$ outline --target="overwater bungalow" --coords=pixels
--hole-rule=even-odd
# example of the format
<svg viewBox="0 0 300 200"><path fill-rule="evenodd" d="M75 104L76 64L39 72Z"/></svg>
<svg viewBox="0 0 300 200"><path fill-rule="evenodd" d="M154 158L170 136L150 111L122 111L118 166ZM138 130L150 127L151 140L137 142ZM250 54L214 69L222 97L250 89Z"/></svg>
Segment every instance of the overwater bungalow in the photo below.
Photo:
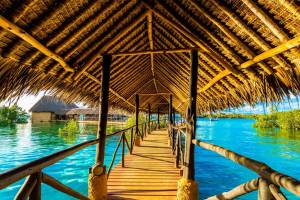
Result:
<svg viewBox="0 0 300 200"><path fill-rule="evenodd" d="M68 104L61 100L54 97L45 95L36 103L35 103L29 111L31 114L31 121L34 122L47 122L61 120L67 120L68 118L66 113L72 109L77 108L79 107L76 104L72 103Z"/></svg>
<svg viewBox="0 0 300 200"><path fill-rule="evenodd" d="M204 155L196 153L199 148L208 150L226 158L254 172L256 178L245 180L231 190L224 191L206 198L212 200L233 199L257 190L259 200L286 199L286 192L292 193L293 198L300 198L300 184L299 177L293 177L273 169L254 154L250 158L217 145L196 136L196 115L205 112L211 112L248 103L281 101L286 97L300 94L300 10L299 1L289 0L87 0L0 0L0 100L12 99L25 94L35 94L39 91L47 91L51 94L68 102L82 102L100 109L97 137L74 146L9 170L0 174L0 190L26 177L25 181L16 194L15 199L40 199L45 197L41 193L42 182L76 199L204 199L199 192L205 185L197 182L195 177L213 170L211 166L201 171L195 166L195 159ZM87 194L71 187L55 178L53 174L43 169L91 145L96 145L94 164L85 170L88 175ZM109 105L135 113L135 125L108 135L106 133ZM141 122L138 117L140 112L147 113L149 120L154 112L168 114L168 129L160 129L160 120ZM106 150L107 140L112 137L119 138L114 153L108 154ZM185 118L186 124L174 123L172 114L178 112ZM216 188L223 189L222 185L214 182L205 182ZM67 169L56 169L55 174L68 173ZM115 163L119 148L121 152L120 163ZM83 162L90 156L86 155L83 159L73 162ZM55 193L51 192L50 198L55 200ZM228 179L233 179L236 174L232 174ZM299 163L295 163L294 167L299 167Z"/></svg>

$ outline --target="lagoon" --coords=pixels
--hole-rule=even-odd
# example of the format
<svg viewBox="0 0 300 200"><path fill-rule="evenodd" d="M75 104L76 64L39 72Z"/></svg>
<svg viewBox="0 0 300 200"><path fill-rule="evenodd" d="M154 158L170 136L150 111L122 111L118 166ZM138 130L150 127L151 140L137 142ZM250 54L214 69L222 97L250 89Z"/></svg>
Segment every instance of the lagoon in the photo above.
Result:
<svg viewBox="0 0 300 200"><path fill-rule="evenodd" d="M199 118L197 122L197 139L216 144L237 152L241 154L264 162L276 170L282 172L300 179L300 133L282 132L275 130L257 130L251 127L255 120L247 119L221 119L217 121L210 121L206 119ZM0 173L43 156L45 156L87 140L95 138L96 125L80 124L81 133L73 137L61 137L57 131L64 123L46 123L32 124L28 123L9 127L0 127ZM223 192L251 179L257 177L255 173L224 158L214 153L196 147L195 161L196 173L196 178L199 184L200 198L204 199L217 193ZM88 168L93 165L95 154L95 145L81 151L45 169L44 171L69 186L87 195L87 184ZM57 191L48 186L42 185L42 195L43 199L59 199L68 200L72 198ZM23 181L20 181L7 188L0 191L0 200L13 199ZM110 162L118 137L112 137L107 140L105 154L106 164L107 166ZM257 193L252 193L239 199L255 199ZM121 128L120 126L109 126L109 131L114 131ZM286 192L289 199L297 199L297 197ZM120 151L116 161L116 164L120 159Z"/></svg>

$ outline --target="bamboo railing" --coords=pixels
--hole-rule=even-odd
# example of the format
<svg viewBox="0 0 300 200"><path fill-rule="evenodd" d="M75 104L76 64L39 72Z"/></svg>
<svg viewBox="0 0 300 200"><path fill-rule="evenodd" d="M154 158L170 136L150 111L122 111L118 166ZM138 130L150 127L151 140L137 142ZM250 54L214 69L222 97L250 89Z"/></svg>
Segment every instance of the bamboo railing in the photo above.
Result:
<svg viewBox="0 0 300 200"><path fill-rule="evenodd" d="M300 197L300 181L294 178L276 171L264 163L255 160L244 156L219 146L198 140L193 139L192 143L195 145L216 153L257 173L259 176L259 178L254 179L240 185L236 187L229 191L207 198L209 200L225 200L234 199L253 191L258 190L258 200L268 200L270 199L283 200L287 199L280 189L282 187L299 197ZM172 144L172 148L175 155L175 165L177 168L184 165L184 148L182 148L182 141L186 135L184 130L185 126L180 125L175 127L174 125L169 127L169 135L171 138Z"/></svg>
<svg viewBox="0 0 300 200"><path fill-rule="evenodd" d="M53 177L41 171L45 168L56 163L61 160L85 148L99 143L100 139L95 139L84 142L63 150L44 157L33 161L10 170L0 174L0 189L3 189L12 184L18 181L23 178L27 177L26 178L19 190L15 196L14 200L33 199L41 199L41 183L44 183L68 195L78 199L88 200L89 198L69 187L57 180ZM133 131L136 126L133 126L113 133L106 136L106 137L110 137L120 135L120 138L113 155L112 161L109 167L108 176L112 168L119 148L122 142L122 167L126 166L125 165L125 145L131 154L134 146L134 138L138 135L142 137L142 138L146 136L147 132L153 130L152 126L155 126L155 121L145 122L146 123L139 124L139 133L133 134ZM130 146L126 136L126 132L130 132Z"/></svg>

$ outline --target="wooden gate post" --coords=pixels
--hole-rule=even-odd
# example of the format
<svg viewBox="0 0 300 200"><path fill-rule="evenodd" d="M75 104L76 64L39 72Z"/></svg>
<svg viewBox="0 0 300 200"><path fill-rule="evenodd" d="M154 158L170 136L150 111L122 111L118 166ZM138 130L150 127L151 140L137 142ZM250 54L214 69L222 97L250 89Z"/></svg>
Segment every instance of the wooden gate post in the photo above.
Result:
<svg viewBox="0 0 300 200"><path fill-rule="evenodd" d="M135 116L136 118L136 125L135 129L136 127L135 134L135 146L140 146L140 142L141 138L139 134L139 96L140 95L136 94L136 100L135 98L136 104Z"/></svg>
<svg viewBox="0 0 300 200"><path fill-rule="evenodd" d="M182 199L198 200L198 186L194 179L194 146L191 141L195 138L196 120L196 108L197 90L198 68L198 50L191 50L191 60L190 83L189 105L188 109L187 118L186 140L185 147L185 153L183 177L179 180L178 184L177 199Z"/></svg>
<svg viewBox="0 0 300 200"><path fill-rule="evenodd" d="M158 106L157 111L157 129L160 129L160 110Z"/></svg>
<svg viewBox="0 0 300 200"><path fill-rule="evenodd" d="M168 146L172 146L172 139L171 139L173 134L172 130L173 126L172 111L172 95L170 95L169 108L169 117L168 115L169 121L169 128L168 126L169 130L168 145Z"/></svg>
<svg viewBox="0 0 300 200"><path fill-rule="evenodd" d="M89 199L94 200L107 199L107 177L106 170L104 164L105 147L106 131L107 124L108 108L109 89L110 71L110 67L112 58L111 55L103 55L103 63L101 79L101 88L100 95L99 116L99 120L97 136L100 140L96 147L96 162L94 166L90 169L89 174L88 187Z"/></svg>
<svg viewBox="0 0 300 200"><path fill-rule="evenodd" d="M148 134L152 133L151 132L151 106L152 105L148 104Z"/></svg>

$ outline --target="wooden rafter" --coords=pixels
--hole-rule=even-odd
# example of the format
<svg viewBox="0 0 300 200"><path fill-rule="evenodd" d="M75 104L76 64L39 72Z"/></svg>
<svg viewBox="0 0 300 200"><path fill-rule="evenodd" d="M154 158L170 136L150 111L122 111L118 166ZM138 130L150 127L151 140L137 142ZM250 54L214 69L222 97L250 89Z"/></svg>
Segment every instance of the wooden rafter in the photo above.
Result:
<svg viewBox="0 0 300 200"><path fill-rule="evenodd" d="M149 44L151 52L152 51L154 47L153 42L153 31L152 24L153 26L152 22L153 24L152 12L149 12L147 18L148 34ZM154 67L154 54L152 53L150 53L151 64L151 68L154 84L156 91L157 93L158 91L156 83Z"/></svg>
<svg viewBox="0 0 300 200"><path fill-rule="evenodd" d="M132 22L130 26L122 30L117 36L113 38L109 41L108 41L106 46L105 46L96 54L91 58L89 60L84 66L84 67L75 74L74 77L75 80L79 78L83 72L87 70L94 62L97 59L112 45L118 40L128 33L129 31L147 17L149 12L145 12L145 13L140 16L140 17L135 19L134 22Z"/></svg>
<svg viewBox="0 0 300 200"><path fill-rule="evenodd" d="M180 48L176 49L161 49L153 50L137 51L122 52L110 54L113 56L134 56L138 55L155 54L162 54L179 53L189 52L193 49L199 49L197 48Z"/></svg>
<svg viewBox="0 0 300 200"><path fill-rule="evenodd" d="M257 63L266 59L277 55L281 53L291 49L300 45L300 36L298 36L274 48L264 52L254 57L254 58L243 63L239 66L239 69L245 69ZM228 70L224 70L216 76L205 86L201 89L200 88L199 92L203 92L210 88L210 87L223 78L231 74L232 73Z"/></svg>
<svg viewBox="0 0 300 200"><path fill-rule="evenodd" d="M135 107L135 106L119 94L111 88L109 88L109 90L112 94L116 96L123 101L129 105L133 107ZM102 82L95 77L87 72L83 72L83 74L95 82L100 85L101 83Z"/></svg>
<svg viewBox="0 0 300 200"><path fill-rule="evenodd" d="M175 29L183 35L189 37L190 40L192 41L200 48L204 51L210 54L212 54L215 59L219 61L218 62L222 63L223 66L234 73L234 74L238 74L241 73L224 61L225 60L220 59L218 55L209 48L208 48L206 44L203 43L199 37L188 30L183 24L174 22L174 21L165 16L158 11L151 5L146 1L143 1L143 4L157 16L166 22ZM161 5L159 6L163 7L161 4L156 1L156 4ZM175 18L173 15L172 18Z"/></svg>
<svg viewBox="0 0 300 200"><path fill-rule="evenodd" d="M24 30L19 27L15 24L11 22L4 17L0 15L0 26L10 32L19 37L25 41L44 54L49 57L55 60L67 71L74 72L74 69L71 68L64 60L64 59L54 52L53 52L48 48L45 46L31 35Z"/></svg>

